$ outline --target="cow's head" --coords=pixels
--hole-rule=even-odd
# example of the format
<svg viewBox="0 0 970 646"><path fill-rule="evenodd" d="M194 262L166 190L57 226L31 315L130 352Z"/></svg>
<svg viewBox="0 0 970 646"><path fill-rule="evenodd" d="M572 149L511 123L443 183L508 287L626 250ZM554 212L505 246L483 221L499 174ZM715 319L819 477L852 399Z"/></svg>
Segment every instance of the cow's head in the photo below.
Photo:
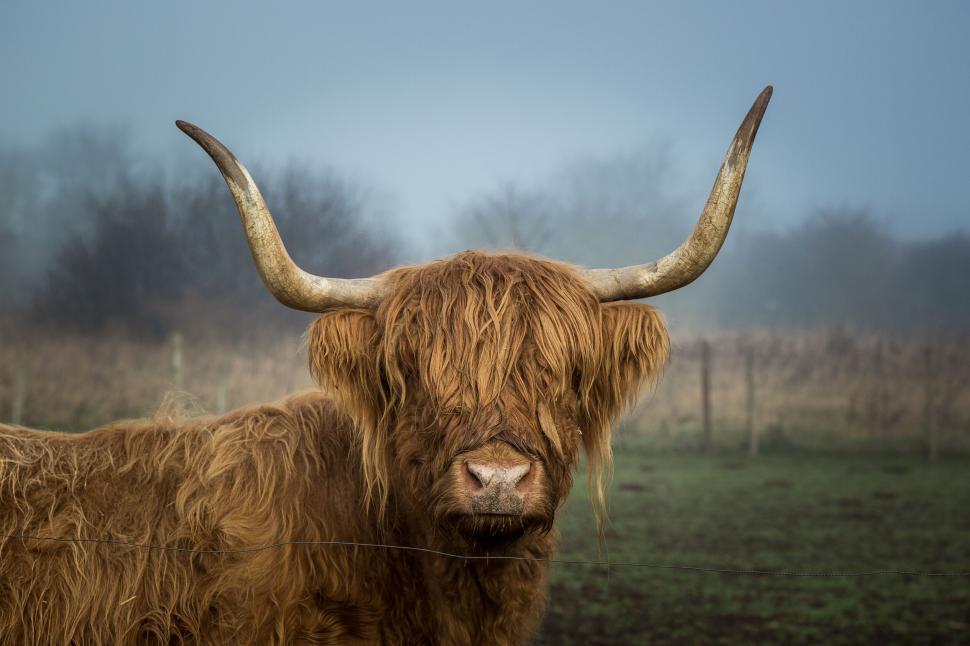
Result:
<svg viewBox="0 0 970 646"><path fill-rule="evenodd" d="M523 255L500 255L471 251L424 265L395 269L374 278L349 280L318 277L300 270L287 255L265 203L249 173L224 146L205 132L181 121L177 124L209 153L220 169L239 208L256 264L270 291L287 306L322 313L309 331L310 370L353 421L361 434L365 480L379 505L391 504L415 524L452 537L471 547L507 543L530 531L547 529L571 486L571 472L584 450L589 465L592 498L602 510L604 479L611 465L610 422L644 385L657 377L669 349L666 330L660 315L650 306L625 301L669 292L691 282L705 270L720 249L730 225L753 141L771 94L770 86L758 97L735 136L694 233L676 250L655 262L616 269L583 269Z"/></svg>
<svg viewBox="0 0 970 646"><path fill-rule="evenodd" d="M550 527L554 512L571 486L571 471L583 447L598 474L609 462L609 421L624 403L634 397L641 383L656 376L667 354L667 334L659 314L649 306L631 303L600 304L589 285L569 266L519 255L489 255L471 250L449 259L387 273L388 294L375 309L339 308L322 315L309 330L311 371L363 430L365 459L370 478L398 500L411 515L429 514L436 521L480 542L514 537L528 527Z"/></svg>

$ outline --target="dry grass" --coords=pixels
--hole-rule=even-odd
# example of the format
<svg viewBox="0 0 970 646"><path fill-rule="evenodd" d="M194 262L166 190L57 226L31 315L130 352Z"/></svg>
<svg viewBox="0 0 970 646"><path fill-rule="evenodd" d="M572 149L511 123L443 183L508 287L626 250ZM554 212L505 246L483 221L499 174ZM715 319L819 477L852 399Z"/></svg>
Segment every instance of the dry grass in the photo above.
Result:
<svg viewBox="0 0 970 646"><path fill-rule="evenodd" d="M740 441L748 427L746 355L752 353L755 399L754 426L766 440L791 439L812 434L824 440L835 434L849 441L881 440L888 445L921 445L929 423L937 427L942 445L964 442L970 435L970 339L964 338L919 338L825 330L798 332L747 331L687 335L675 340L664 378L656 393L642 402L626 426L640 432L671 436L684 431L697 433L701 428L700 399L700 340L706 337L712 346L712 412L714 432Z"/></svg>
<svg viewBox="0 0 970 646"><path fill-rule="evenodd" d="M178 404L200 410L216 412L255 402L270 401L311 386L301 337L297 336L250 344L198 344L188 337L183 342L182 388L178 388L177 372L173 365L173 342L156 343L134 340L117 334L105 337L52 336L36 337L21 334L19 343L0 346L0 419L11 420L17 370L22 371L26 378L22 423L29 426L70 431L83 430L117 419L152 416L162 405Z"/></svg>
<svg viewBox="0 0 970 646"><path fill-rule="evenodd" d="M691 334L675 337L671 359L659 390L640 404L623 426L629 431L690 443L700 428L700 338L707 338L712 346L712 400L714 432L721 444L742 443L747 423L745 353L754 352L755 382L755 424L766 443L836 436L846 439L921 447L929 419L938 427L943 448L970 440L970 341L965 338L908 338L820 330L797 333L756 331ZM134 340L118 334L98 337L42 336L20 332L0 344L0 420L11 421L18 370L25 379L22 424L62 430L83 430L115 419L150 416L168 399L178 382L173 362L173 342L155 343ZM276 398L312 385L307 372L301 337L294 335L247 343L183 341L182 389L191 397L175 398L198 409L212 411Z"/></svg>

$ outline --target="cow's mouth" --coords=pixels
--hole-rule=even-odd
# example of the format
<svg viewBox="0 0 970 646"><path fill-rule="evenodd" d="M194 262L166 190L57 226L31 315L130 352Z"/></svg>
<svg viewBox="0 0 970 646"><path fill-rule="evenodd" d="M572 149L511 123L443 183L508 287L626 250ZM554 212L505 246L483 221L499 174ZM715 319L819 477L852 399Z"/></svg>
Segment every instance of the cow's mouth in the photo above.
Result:
<svg viewBox="0 0 970 646"><path fill-rule="evenodd" d="M471 513L458 516L454 518L456 529L463 538L475 547L482 548L496 547L511 544L535 528L536 524L535 520L525 515L519 514Z"/></svg>

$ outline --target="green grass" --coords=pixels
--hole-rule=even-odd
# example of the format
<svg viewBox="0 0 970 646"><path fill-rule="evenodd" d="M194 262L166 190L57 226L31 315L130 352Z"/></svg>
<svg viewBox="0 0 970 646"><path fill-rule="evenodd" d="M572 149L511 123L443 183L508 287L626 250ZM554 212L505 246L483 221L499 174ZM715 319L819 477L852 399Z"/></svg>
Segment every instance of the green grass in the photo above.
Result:
<svg viewBox="0 0 970 646"><path fill-rule="evenodd" d="M611 523L602 555L614 560L761 570L834 571L885 570L970 571L970 459L951 459L931 463L919 456L822 456L778 454L749 459L742 456L703 457L652 450L648 442L628 439L617 453L615 478L610 493ZM548 644L653 643L970 643L970 578L935 578L886 575L862 578L748 576L646 568L556 564L552 574L549 609L537 643ZM560 517L562 559L601 559L584 485L580 481Z"/></svg>

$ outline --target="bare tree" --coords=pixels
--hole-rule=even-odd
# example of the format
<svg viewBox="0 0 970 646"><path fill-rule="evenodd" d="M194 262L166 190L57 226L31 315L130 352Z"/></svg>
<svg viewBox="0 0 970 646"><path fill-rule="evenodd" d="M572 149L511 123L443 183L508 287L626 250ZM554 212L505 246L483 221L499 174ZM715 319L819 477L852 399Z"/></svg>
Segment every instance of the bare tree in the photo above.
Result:
<svg viewBox="0 0 970 646"><path fill-rule="evenodd" d="M726 254L720 270L712 282L711 297L717 300L718 322L731 325L762 324L807 327L819 324L848 323L870 327L891 325L897 308L899 242L888 233L885 225L863 210L831 209L817 212L797 226L784 233L763 233L740 237L735 248Z"/></svg>
<svg viewBox="0 0 970 646"><path fill-rule="evenodd" d="M153 162L140 163L132 151L131 139L126 128L115 124L80 123L58 129L31 146L19 146L9 142L0 142L0 226L14 241L1 282L7 287L1 307L8 308L29 302L32 292L37 289L58 249L72 237L89 235L91 220L87 211L92 199L107 201L110 195L121 189Z"/></svg>
<svg viewBox="0 0 970 646"><path fill-rule="evenodd" d="M557 233L553 224L554 210L548 198L538 193L525 191L512 183L507 183L493 193L483 195L466 205L458 217L455 226L455 235L460 245L472 247L485 247L495 249L514 249L547 253Z"/></svg>
<svg viewBox="0 0 970 646"><path fill-rule="evenodd" d="M400 255L400 243L392 228L377 229L376 221L386 220L378 210L378 201L365 189L341 178L331 170L316 171L292 164L279 173L259 169L255 173L289 251L299 265L317 274L339 277L356 277L373 275L395 264ZM302 316L279 307L264 288L252 262L236 210L221 178L211 175L173 193L173 208L180 257L188 275L187 289L201 296L208 302L220 302L235 312L245 311L248 319L287 321Z"/></svg>
<svg viewBox="0 0 970 646"><path fill-rule="evenodd" d="M670 190L674 177L673 167L663 146L653 146L605 158L590 158L574 162L553 178L550 187L560 208L556 223L564 233L557 240L553 255L587 266L607 266L613 264L634 264L651 257L659 257L675 248L689 234L697 215L688 209L689 201ZM703 196L698 199L697 213L703 204Z"/></svg>
<svg viewBox="0 0 970 646"><path fill-rule="evenodd" d="M896 307L893 316L896 323L903 328L927 327L936 328L965 329L970 320L970 302L967 278L970 274L970 235L961 231L934 240L911 242L903 247L893 283L895 298L905 300L906 307Z"/></svg>
<svg viewBox="0 0 970 646"><path fill-rule="evenodd" d="M49 268L43 285L35 299L35 316L52 325L88 331L98 330L111 321L120 323L138 331L159 335L165 332L166 325L152 305L175 300L185 285L186 273L164 194L158 186L131 184L117 187L107 199L88 196L85 210L91 226L90 234L76 233L63 245Z"/></svg>
<svg viewBox="0 0 970 646"><path fill-rule="evenodd" d="M0 220L0 293L15 296L19 292L16 288L18 272L18 256L15 238L11 228L6 221ZM6 302L0 302L0 307L10 307L10 302L6 299L2 299Z"/></svg>
<svg viewBox="0 0 970 646"><path fill-rule="evenodd" d="M24 264L27 260L23 251L26 224L33 210L34 194L34 175L30 166L30 159L24 159L22 151L8 144L0 146L0 292L5 296L0 301L0 314L7 312L26 301L27 290L21 287L26 275Z"/></svg>
<svg viewBox="0 0 970 646"><path fill-rule="evenodd" d="M694 219L686 209L687 201L670 192L671 165L662 146L600 159L583 159L570 164L537 187L525 188L510 182L469 202L459 213L455 225L455 237L460 245L530 250L585 265L630 264L671 251L689 232Z"/></svg>
<svg viewBox="0 0 970 646"><path fill-rule="evenodd" d="M229 334L268 323L305 322L305 318L281 308L266 293L254 268L235 208L220 178L209 175L178 186L167 185L160 171L113 182L108 188L95 187L74 202L82 225L60 246L34 299L35 318L57 326L92 331L116 324L138 333L161 336L176 328L194 333L200 329L218 329L220 334ZM293 165L279 173L260 172L260 180L293 257L303 266L316 273L335 276L371 275L391 266L397 258L398 242L388 231L378 232L367 223L375 218L375 202L367 191L343 180L331 171L315 172Z"/></svg>

